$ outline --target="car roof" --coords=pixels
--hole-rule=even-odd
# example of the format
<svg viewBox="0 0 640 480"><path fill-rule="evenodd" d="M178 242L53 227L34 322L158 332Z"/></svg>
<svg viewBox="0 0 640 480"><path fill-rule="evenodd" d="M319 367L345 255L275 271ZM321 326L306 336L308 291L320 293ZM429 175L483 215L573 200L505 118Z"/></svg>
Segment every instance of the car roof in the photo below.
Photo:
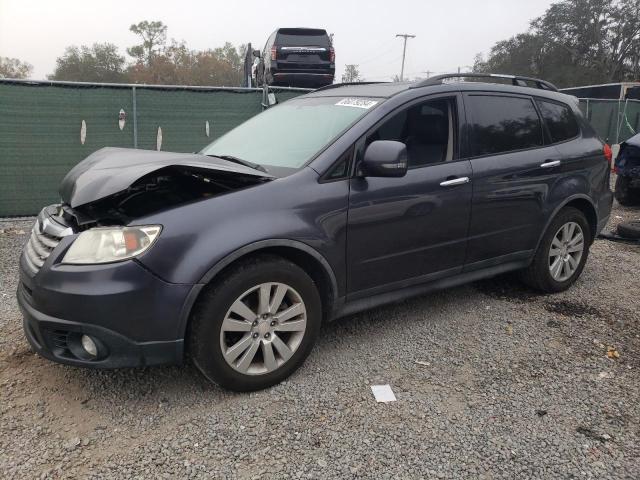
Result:
<svg viewBox="0 0 640 480"><path fill-rule="evenodd" d="M328 35L325 29L312 28L302 27L281 27L275 31L280 34L291 35Z"/></svg>
<svg viewBox="0 0 640 480"><path fill-rule="evenodd" d="M474 91L497 92L525 95L532 95L554 99L567 103L573 101L575 97L556 91L532 87L490 82L474 81L460 81L421 86L421 81L415 82L385 82L381 83L369 82L342 84L333 84L311 92L304 96L313 97L336 97L341 96L388 98L407 91L423 94L452 91Z"/></svg>

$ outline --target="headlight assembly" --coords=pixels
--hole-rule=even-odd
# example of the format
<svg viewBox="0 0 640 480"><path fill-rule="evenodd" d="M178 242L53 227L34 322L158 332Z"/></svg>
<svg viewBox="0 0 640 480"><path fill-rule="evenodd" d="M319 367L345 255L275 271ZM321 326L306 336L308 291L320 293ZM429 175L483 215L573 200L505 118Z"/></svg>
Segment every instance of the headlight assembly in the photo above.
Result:
<svg viewBox="0 0 640 480"><path fill-rule="evenodd" d="M95 228L82 232L75 240L63 258L63 263L72 264L95 264L115 262L125 260L137 256L149 249L159 235L162 228L159 224L149 226L121 227L104 227Z"/></svg>

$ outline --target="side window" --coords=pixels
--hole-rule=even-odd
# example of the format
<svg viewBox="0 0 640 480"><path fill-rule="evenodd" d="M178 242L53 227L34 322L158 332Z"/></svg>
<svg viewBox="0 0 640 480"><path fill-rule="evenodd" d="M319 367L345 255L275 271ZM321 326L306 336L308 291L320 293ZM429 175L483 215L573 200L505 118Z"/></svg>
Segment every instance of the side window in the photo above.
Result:
<svg viewBox="0 0 640 480"><path fill-rule="evenodd" d="M366 145L378 140L392 140L404 143L407 147L409 168L415 168L430 164L453 160L454 152L453 153L455 130L455 99L438 99L417 104L399 111L366 137Z"/></svg>
<svg viewBox="0 0 640 480"><path fill-rule="evenodd" d="M323 178L324 181L328 181L337 180L348 178L353 150L351 147L347 152L346 151Z"/></svg>
<svg viewBox="0 0 640 480"><path fill-rule="evenodd" d="M553 102L537 99L538 105L543 119L551 137L552 143L560 142L574 138L579 134L579 128L575 116L568 106Z"/></svg>
<svg viewBox="0 0 640 480"><path fill-rule="evenodd" d="M477 156L491 154L496 154L541 146L543 145L543 132L540 120L532 100L527 98L500 96L476 95L468 95L465 101L470 112L471 156Z"/></svg>

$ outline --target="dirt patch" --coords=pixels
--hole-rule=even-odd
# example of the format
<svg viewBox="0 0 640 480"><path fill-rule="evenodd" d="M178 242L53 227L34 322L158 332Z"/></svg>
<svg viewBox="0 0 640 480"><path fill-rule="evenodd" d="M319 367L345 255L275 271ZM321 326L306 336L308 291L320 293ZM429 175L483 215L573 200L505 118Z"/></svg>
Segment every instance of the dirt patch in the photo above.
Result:
<svg viewBox="0 0 640 480"><path fill-rule="evenodd" d="M577 317L592 316L600 318L602 315L600 311L596 308L587 304L580 302L576 302L565 300L561 300L559 301L549 302L544 305L544 307L547 311L568 317Z"/></svg>

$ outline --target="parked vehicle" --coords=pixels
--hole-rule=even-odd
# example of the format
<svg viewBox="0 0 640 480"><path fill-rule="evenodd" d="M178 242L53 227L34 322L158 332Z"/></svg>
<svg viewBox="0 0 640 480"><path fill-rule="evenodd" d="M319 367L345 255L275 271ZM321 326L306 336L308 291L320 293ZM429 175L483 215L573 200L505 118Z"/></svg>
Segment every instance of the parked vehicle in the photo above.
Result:
<svg viewBox="0 0 640 480"><path fill-rule="evenodd" d="M575 282L584 268L592 241L607 222L612 204L608 165L601 142L581 114L575 101L544 81L512 77L513 85L492 84L496 77L473 75L478 82L448 82L458 75L444 75L413 84L393 83L328 87L288 101L255 116L194 155L114 148L98 150L71 170L60 185L62 203L42 209L22 256L18 294L27 338L36 351L52 361L87 367L118 367L182 362L186 352L206 377L230 389L243 391L264 388L283 380L304 362L319 334L322 322L422 293L520 269L524 281L542 293L563 291Z"/></svg>
<svg viewBox="0 0 640 480"><path fill-rule="evenodd" d="M617 175L615 187L615 197L621 205L628 206L640 205L640 134L636 135L620 145L620 150L615 162L615 171Z"/></svg>
<svg viewBox="0 0 640 480"><path fill-rule="evenodd" d="M316 88L328 85L333 83L335 72L335 53L330 37L324 29L300 28L279 28L269 37L262 52L257 50L253 52L254 56L261 59L255 71L255 85L261 85L265 84L276 86L303 87Z"/></svg>

